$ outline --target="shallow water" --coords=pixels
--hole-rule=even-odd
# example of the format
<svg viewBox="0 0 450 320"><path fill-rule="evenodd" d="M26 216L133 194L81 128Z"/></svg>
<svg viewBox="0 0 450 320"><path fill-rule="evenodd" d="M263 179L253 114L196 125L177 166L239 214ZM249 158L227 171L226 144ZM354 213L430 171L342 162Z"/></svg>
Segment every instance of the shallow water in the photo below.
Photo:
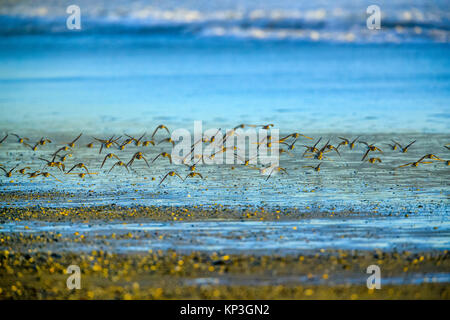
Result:
<svg viewBox="0 0 450 320"><path fill-rule="evenodd" d="M61 250L80 251L101 250L118 253L135 252L146 252L150 250L174 250L185 253L192 251L225 252L229 253L294 254L311 250L328 249L356 250L411 251L443 250L450 248L450 222L445 217L433 216L415 216L408 218L375 217L371 218L336 218L306 219L299 221L236 222L232 221L170 222L158 222L138 221L134 223L96 222L83 223L14 222L0 225L0 233L35 233L52 232L71 237L76 232L82 234L86 240L82 242L71 242L59 243L37 250ZM112 234L119 236L130 232L141 239L111 239ZM103 236L108 237L108 244L103 243Z"/></svg>

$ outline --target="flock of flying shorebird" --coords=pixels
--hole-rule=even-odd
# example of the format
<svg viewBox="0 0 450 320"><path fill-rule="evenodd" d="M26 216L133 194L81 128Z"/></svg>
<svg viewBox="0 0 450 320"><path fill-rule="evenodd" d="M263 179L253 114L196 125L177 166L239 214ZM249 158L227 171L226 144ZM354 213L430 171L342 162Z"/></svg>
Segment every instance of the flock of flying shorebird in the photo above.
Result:
<svg viewBox="0 0 450 320"><path fill-rule="evenodd" d="M215 153L208 155L209 159L213 159L215 155L226 152L230 148L236 151L237 147L224 147L226 140L236 134L236 130L248 127L259 127L268 131L274 124L262 125L250 125L242 124L226 132L225 136L219 135L222 129L218 129L217 133L209 137L205 137L191 145L191 152L182 159L182 163L188 167L189 173L183 178L175 171L168 171L161 180L159 185L168 177L176 176L184 182L188 178L198 177L203 179L201 173L196 172L196 165L206 157L206 155L194 155L194 147L199 143L217 143L221 148ZM361 160L373 164L383 162L379 157L370 157L375 154L383 154L382 150L374 144L359 140L360 136L352 140L338 136L339 142L336 146L330 144L330 139L323 145L319 147L322 138L318 139L313 145L301 145L305 150L301 158L308 158L320 161L325 159L328 152L334 152L341 157L340 148L348 147L352 151L358 143L365 146L365 151ZM146 133L137 138L126 134L122 141L122 136L116 137L114 135L109 138L103 139L92 137L92 141L84 147L93 148L95 143L100 144L99 155L105 149L115 148L120 151L131 145L142 147L154 146L164 143L171 143L173 147L177 143L172 140L169 129L165 125L161 124L153 131L150 140L145 140ZM37 158L44 162L44 167L55 168L66 174L71 174L76 168L83 172L73 172L82 178L95 173L90 172L85 164L81 162L74 165L66 172L65 161L71 156L77 142L81 138L82 132L75 139L58 148L51 156L50 160L41 157ZM270 132L262 141L256 142L258 144L257 151L262 144L269 149L275 141L280 145L279 151L280 155L284 153L293 155L289 152L294 149L299 138L314 139L300 133L295 132L273 141ZM146 166L151 167L143 151L136 151L127 163L123 162L115 153L109 153L104 156L100 168L104 166L107 160L113 158L117 160L109 170L108 175L115 167L122 167L129 172L134 162L138 160L144 161ZM18 165L8 170L0 163L0 169L4 172L6 177L11 177L14 172L33 178L40 176L47 178L51 177L61 182L56 176L47 171L39 171L27 172L31 167L25 167L17 169ZM11 133L0 139L0 145L5 142L10 135L16 137L18 143L36 152L42 145L53 143L49 138L43 137L33 145L29 143L30 139ZM448 167L450 160L444 160L433 154L427 154L414 161L399 166L396 168L409 167L417 167L422 164L428 164L438 161L445 162ZM286 169L278 166L273 165L261 168L250 166L264 173L268 173L266 180L268 180L274 172L282 172L287 173ZM402 153L406 153L416 140L404 146L392 139L391 143L386 143L390 150L398 150ZM167 158L172 165L172 155L166 151L157 154L151 163L155 162L159 158ZM160 130L165 130L170 136L157 142L155 140L155 135ZM239 160L242 165L249 166L252 159L257 156L246 159L235 153L235 158ZM302 166L319 172L323 162L319 162L316 166ZM446 144L445 148L450 151L450 144Z"/></svg>

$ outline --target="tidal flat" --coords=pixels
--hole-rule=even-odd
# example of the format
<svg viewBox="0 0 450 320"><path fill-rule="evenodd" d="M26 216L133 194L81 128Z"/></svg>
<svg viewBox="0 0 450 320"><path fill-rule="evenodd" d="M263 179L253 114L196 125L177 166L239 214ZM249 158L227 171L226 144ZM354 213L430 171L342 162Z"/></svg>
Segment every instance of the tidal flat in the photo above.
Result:
<svg viewBox="0 0 450 320"><path fill-rule="evenodd" d="M187 165L175 166L165 159L158 159L149 166L140 160L127 170L120 168L107 172L115 161L106 159L107 166L100 168L107 152L112 152L128 162L139 149L150 161L169 148L165 145L150 147L127 145L123 151L116 147L99 153L100 143L87 147L92 138L84 134L64 160L66 171L46 165L42 159L50 159L53 153L78 134L48 135L54 141L33 150L10 138L1 146L0 161L6 169L15 168L10 177L0 177L0 299L323 299L449 299L450 267L448 252L450 241L448 166L448 135L438 134L397 135L394 139L403 143L417 140L406 153L388 148L391 134L362 135L361 140L376 143L383 151L370 154L383 160L380 164L360 160L368 148L362 143L352 148L344 145L336 152L330 149L321 160L304 157L301 144L310 145L321 137L336 146L341 141L334 135L314 135L313 140L303 139L298 145L280 156L280 166L287 170L269 177L245 164L197 165L195 170L203 176L183 180L170 176L160 183L166 173L173 169L184 177L191 171ZM81 290L69 290L66 285L67 268L72 265L80 266ZM366 270L372 264L381 268L381 289L368 289L366 282L370 274ZM432 153L439 159L413 166L400 167ZM65 172L82 162L88 169L74 167L74 176ZM32 176L30 172L50 172L49 176ZM322 162L321 171L312 169Z"/></svg>

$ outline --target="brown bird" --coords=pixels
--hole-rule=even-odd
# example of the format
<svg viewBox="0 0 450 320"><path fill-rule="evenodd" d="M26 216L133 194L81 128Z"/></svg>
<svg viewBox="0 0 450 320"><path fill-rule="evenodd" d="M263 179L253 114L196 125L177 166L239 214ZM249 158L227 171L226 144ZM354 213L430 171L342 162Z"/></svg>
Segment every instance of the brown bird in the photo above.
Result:
<svg viewBox="0 0 450 320"><path fill-rule="evenodd" d="M166 152L163 152L159 154L152 160L152 164L158 157L162 156L160 157L165 157L169 159L169 160L172 165L172 159L171 155Z"/></svg>
<svg viewBox="0 0 450 320"><path fill-rule="evenodd" d="M136 146L140 146L142 138L144 137L146 133L144 133L141 137L137 139L133 137L126 134L125 135L134 141L135 145Z"/></svg>
<svg viewBox="0 0 450 320"><path fill-rule="evenodd" d="M272 166L265 169L268 169L272 168L271 172L270 173L266 179L266 181L269 179L274 172L278 172L282 171L287 174L288 174L286 169L278 166L279 167L275 166L276 167Z"/></svg>
<svg viewBox="0 0 450 320"><path fill-rule="evenodd" d="M295 147L295 143L297 142L297 138L290 144L289 144L285 142L281 142L281 144L286 144L284 145L288 146L288 150L293 150Z"/></svg>
<svg viewBox="0 0 450 320"><path fill-rule="evenodd" d="M72 154L70 153L68 153L64 155L59 157L60 161L63 162L67 160L67 157L72 157Z"/></svg>
<svg viewBox="0 0 450 320"><path fill-rule="evenodd" d="M243 166L247 166L249 165L251 160L255 159L258 155L257 153L255 156L254 156L248 159L245 159L243 158L239 155L235 153L235 158L236 158L241 161Z"/></svg>
<svg viewBox="0 0 450 320"><path fill-rule="evenodd" d="M321 141L322 137L318 139L316 143L313 146L301 145L306 148L306 149L302 156L303 158L306 154L307 153L315 153L319 151L316 147L317 147L318 143Z"/></svg>
<svg viewBox="0 0 450 320"><path fill-rule="evenodd" d="M88 170L88 169L85 164L81 163L77 163L79 164L74 165L66 174L70 173L73 169L77 168L81 168L85 169L88 174L90 174Z"/></svg>
<svg viewBox="0 0 450 320"><path fill-rule="evenodd" d="M19 166L17 164L16 166L12 168L12 169L8 171L2 167L0 167L0 169L4 171L5 172L5 176L7 177L11 177L12 176L12 172Z"/></svg>
<svg viewBox="0 0 450 320"><path fill-rule="evenodd" d="M377 162L382 163L382 160L379 158L369 158L367 161L372 164L376 163Z"/></svg>
<svg viewBox="0 0 450 320"><path fill-rule="evenodd" d="M428 159L442 161L446 161L442 159L433 154L428 154L426 155L425 155L418 160L418 162L420 162L425 159Z"/></svg>
<svg viewBox="0 0 450 320"><path fill-rule="evenodd" d="M153 138L158 130L163 129L165 129L170 136L170 132L169 130L165 125L161 124L158 126L157 126L153 133L151 137L153 140Z"/></svg>
<svg viewBox="0 0 450 320"><path fill-rule="evenodd" d="M120 161L119 161L115 163L108 172L108 174L110 173L115 166L120 166L124 167L129 173L129 170L127 166L124 162Z"/></svg>
<svg viewBox="0 0 450 320"><path fill-rule="evenodd" d="M409 163L399 166L398 167L398 168L410 166L413 167L418 167L418 165L422 163L423 164L429 164L434 162L430 161L425 161L427 162L421 161L418 161Z"/></svg>
<svg viewBox="0 0 450 320"><path fill-rule="evenodd" d="M363 156L361 161L365 161L364 160L371 151L373 152L374 151L380 151L378 152L383 153L382 150L375 146L376 145L370 144L370 145L366 142L360 141L360 143L365 144L368 148L364 155Z"/></svg>
<svg viewBox="0 0 450 320"><path fill-rule="evenodd" d="M80 133L73 141L67 144L70 148L74 148L76 141L79 140L82 135L82 133Z"/></svg>
<svg viewBox="0 0 450 320"><path fill-rule="evenodd" d="M173 146L175 146L175 141L173 141L171 137L167 138L164 139L159 142L158 141L158 145L164 142L167 142L172 143Z"/></svg>
<svg viewBox="0 0 450 320"><path fill-rule="evenodd" d="M143 146L145 147L150 145L151 143L154 147L155 145L155 141L153 140L147 140L142 142L142 146Z"/></svg>
<svg viewBox="0 0 450 320"><path fill-rule="evenodd" d="M46 162L46 166L51 167L56 167L62 171L63 173L65 170L65 165L61 162L58 161L58 162L55 161L56 155L54 155L52 159L53 160L49 160L42 158L39 157L38 159L39 159Z"/></svg>
<svg viewBox="0 0 450 320"><path fill-rule="evenodd" d="M405 153L409 150L407 149L417 141L415 140L413 141L405 147L403 147L397 142L393 140L393 142L397 144L401 150L402 153Z"/></svg>
<svg viewBox="0 0 450 320"><path fill-rule="evenodd" d="M39 170L37 171L33 171L35 172L28 173L30 179L39 176L40 171Z"/></svg>
<svg viewBox="0 0 450 320"><path fill-rule="evenodd" d="M7 133L6 136L0 140L0 145L4 142L9 135Z"/></svg>
<svg viewBox="0 0 450 320"><path fill-rule="evenodd" d="M326 144L319 150L313 155L314 158L318 160L322 160L323 158L324 153L327 148L328 148L329 142L331 140L328 140Z"/></svg>
<svg viewBox="0 0 450 320"><path fill-rule="evenodd" d="M113 153L111 153L107 154L104 158L104 159L100 168L102 168L106 160L111 158L114 157L118 160L120 161L120 158L118 156Z"/></svg>
<svg viewBox="0 0 450 320"><path fill-rule="evenodd" d="M303 168L310 168L316 171L316 172L320 172L320 167L322 163L322 162L320 163L316 166L303 166Z"/></svg>
<svg viewBox="0 0 450 320"><path fill-rule="evenodd" d="M328 149L327 152L333 151L333 150L340 156L341 156L338 150L338 147L334 147L334 146L329 144L325 147Z"/></svg>
<svg viewBox="0 0 450 320"><path fill-rule="evenodd" d="M45 145L47 143L52 143L52 141L50 139L42 137L39 141L39 143L38 141L39 145Z"/></svg>
<svg viewBox="0 0 450 320"><path fill-rule="evenodd" d="M169 171L163 178L160 182L159 184L160 186L162 182L169 176L173 177L174 176L176 175L177 176L183 181L184 181L182 177L177 173L174 171Z"/></svg>
<svg viewBox="0 0 450 320"><path fill-rule="evenodd" d="M29 144L25 142L22 142L22 144L34 151L37 151L37 147L41 144L38 142L33 146L32 146Z"/></svg>
<svg viewBox="0 0 450 320"><path fill-rule="evenodd" d="M221 128L219 128L216 133L212 136L208 138L209 137L203 137L202 142L207 143L213 143L215 140L217 136L221 131ZM194 144L190 147L192 148L196 145Z"/></svg>
<svg viewBox="0 0 450 320"><path fill-rule="evenodd" d="M149 167L148 161L147 160L143 154L142 152L136 152L131 159L127 164L127 167L131 167L131 166L133 163L135 159L140 160L144 160L148 167Z"/></svg>
<svg viewBox="0 0 450 320"><path fill-rule="evenodd" d="M41 172L43 173L39 173L38 176L41 175L45 177L45 178L52 177L58 181L61 182L60 180L55 177L55 176L48 172Z"/></svg>
<svg viewBox="0 0 450 320"><path fill-rule="evenodd" d="M27 174L26 171L27 170L31 169L29 168L31 167L25 167L17 171L19 172L19 173L23 175Z"/></svg>
<svg viewBox="0 0 450 320"><path fill-rule="evenodd" d="M184 181L188 178L194 178L195 176L199 176L202 180L203 178L203 177L200 173L196 172L191 172L185 177Z"/></svg>
<svg viewBox="0 0 450 320"><path fill-rule="evenodd" d="M115 145L119 146L118 142L117 141L122 137L120 136L114 139L115 135L114 135L110 138L106 140L104 139L100 139L93 137L96 140L101 143L101 146L99 150L99 154L100 154L103 148L103 147L108 148L109 148L113 145Z"/></svg>
<svg viewBox="0 0 450 320"><path fill-rule="evenodd" d="M68 146L64 146L60 148L55 152L54 152L52 156L54 157L57 156L60 151L70 151L68 150L72 151Z"/></svg>
<svg viewBox="0 0 450 320"><path fill-rule="evenodd" d="M23 137L21 137L16 134L12 133L12 135L16 136L18 139L18 143L23 143L25 141L29 141L29 138Z"/></svg>
<svg viewBox="0 0 450 320"><path fill-rule="evenodd" d="M394 141L394 144L387 143L386 145L390 147L391 150L395 151L397 149L397 145Z"/></svg>
<svg viewBox="0 0 450 320"><path fill-rule="evenodd" d="M312 140L314 139L303 134L295 132L295 133L290 134L280 139L279 142L283 142L289 138L293 137L293 138L297 139L301 136L308 139Z"/></svg>
<svg viewBox="0 0 450 320"><path fill-rule="evenodd" d="M359 138L359 135L358 137L354 139L354 140L350 142L350 140L344 137L337 137L342 140L344 140L339 143L337 148L339 148L341 145L344 146L348 145L350 149L353 149L355 146L355 144Z"/></svg>

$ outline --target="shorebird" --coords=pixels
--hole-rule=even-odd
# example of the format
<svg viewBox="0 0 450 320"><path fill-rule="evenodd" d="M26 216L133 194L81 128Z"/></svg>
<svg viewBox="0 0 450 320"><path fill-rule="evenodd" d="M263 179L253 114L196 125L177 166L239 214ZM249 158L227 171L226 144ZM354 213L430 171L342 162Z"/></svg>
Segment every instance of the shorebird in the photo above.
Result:
<svg viewBox="0 0 450 320"><path fill-rule="evenodd" d="M418 162L420 162L425 159L428 159L442 161L446 161L442 159L433 154L428 154L426 155L425 155L418 160Z"/></svg>
<svg viewBox="0 0 450 320"><path fill-rule="evenodd" d="M26 171L27 170L31 169L29 168L31 167L25 167L17 171L19 172L19 173L23 175L27 174Z"/></svg>
<svg viewBox="0 0 450 320"><path fill-rule="evenodd" d="M120 161L119 161L115 163L108 172L108 174L110 173L115 166L120 166L124 167L129 173L129 170L127 166L124 162Z"/></svg>
<svg viewBox="0 0 450 320"><path fill-rule="evenodd" d="M419 164L429 164L434 162L430 161L415 161L417 162L413 162L398 166L398 168L410 166L413 167L418 167Z"/></svg>
<svg viewBox="0 0 450 320"><path fill-rule="evenodd" d="M175 146L175 141L173 141L171 137L167 138L166 138L158 142L158 145L164 142L167 142L172 143L173 146Z"/></svg>
<svg viewBox="0 0 450 320"><path fill-rule="evenodd" d="M207 143L213 143L215 140L217 135L220 133L221 129L222 128L219 128L216 133L209 138L203 137L202 142ZM191 146L192 149L194 147L196 143Z"/></svg>
<svg viewBox="0 0 450 320"><path fill-rule="evenodd" d="M397 142L393 140L393 142L397 144L401 150L402 153L405 153L409 150L407 149L417 141L415 140L413 141L405 147L401 147L403 146L401 145Z"/></svg>
<svg viewBox="0 0 450 320"><path fill-rule="evenodd" d="M331 140L328 140L326 144L319 150L318 150L314 147L317 151L312 154L313 155L307 156L307 158L311 158L312 157L318 160L323 160L324 153L327 148L328 148L329 142Z"/></svg>
<svg viewBox="0 0 450 320"><path fill-rule="evenodd" d="M85 164L81 163L79 163L75 165L67 172L67 174L71 172L73 169L77 168L81 168L85 169L88 174L90 174L88 170L88 169Z"/></svg>
<svg viewBox="0 0 450 320"><path fill-rule="evenodd" d="M394 144L386 143L386 145L390 147L391 150L395 151L397 148L397 143L394 142Z"/></svg>
<svg viewBox="0 0 450 320"><path fill-rule="evenodd" d="M68 146L64 146L60 148L55 152L54 152L52 156L54 157L61 151L70 151L68 150L72 151Z"/></svg>
<svg viewBox="0 0 450 320"><path fill-rule="evenodd" d="M115 145L119 146L118 142L117 141L122 137L120 136L114 139L115 135L114 135L110 138L106 140L104 139L100 139L93 137L96 140L101 143L101 146L99 150L99 155L104 147L108 149L109 148L113 145Z"/></svg>
<svg viewBox="0 0 450 320"><path fill-rule="evenodd" d="M25 141L29 141L29 138L24 137L20 137L19 135L12 133L12 135L16 136L18 139L18 143L23 143Z"/></svg>
<svg viewBox="0 0 450 320"><path fill-rule="evenodd" d="M377 162L381 163L383 161L379 158L377 158L371 157L373 158L369 158L367 161L372 164L376 163Z"/></svg>
<svg viewBox="0 0 450 320"><path fill-rule="evenodd" d="M350 140L344 137L337 137L342 140L338 145L337 147L338 149L341 145L344 146L348 145L350 149L353 149L355 146L355 144L359 138L359 135L358 137L354 139L354 140L350 142Z"/></svg>
<svg viewBox="0 0 450 320"><path fill-rule="evenodd" d="M160 186L162 182L169 176L174 177L172 176L177 176L183 181L184 181L182 177L177 173L174 171L169 171L163 178L160 182L159 184Z"/></svg>
<svg viewBox="0 0 450 320"><path fill-rule="evenodd" d="M153 133L151 137L153 140L153 138L158 130L163 129L165 129L168 133L170 136L170 132L169 130L165 125L161 124L158 126L157 126Z"/></svg>
<svg viewBox="0 0 450 320"><path fill-rule="evenodd" d="M56 167L62 171L63 173L65 170L65 165L61 162L58 161L58 162L55 161L56 155L54 155L52 159L53 160L49 160L39 157L38 159L46 162L46 166L49 167Z"/></svg>
<svg viewBox="0 0 450 320"><path fill-rule="evenodd" d="M58 181L61 182L63 181L61 181L55 177L55 176L48 172L42 172L38 174L38 176L41 175L45 177L45 178L52 177Z"/></svg>
<svg viewBox="0 0 450 320"><path fill-rule="evenodd" d="M145 140L147 141L143 141L142 144L143 147L149 146L151 143L154 147L155 145L155 141L153 140Z"/></svg>
<svg viewBox="0 0 450 320"><path fill-rule="evenodd" d="M38 144L39 142L39 145L45 145L47 143L52 143L52 141L50 139L43 137L39 140Z"/></svg>
<svg viewBox="0 0 450 320"><path fill-rule="evenodd" d="M109 153L105 156L100 168L101 169L106 161L106 160L111 158L114 157L118 160L120 161L120 158L116 155L113 153Z"/></svg>
<svg viewBox="0 0 450 320"><path fill-rule="evenodd" d="M127 167L131 167L131 166L133 163L135 159L140 160L144 160L148 167L149 167L148 161L147 160L143 154L142 152L136 152L131 159L127 164Z"/></svg>
<svg viewBox="0 0 450 320"><path fill-rule="evenodd" d="M251 160L255 159L258 155L257 153L255 156L254 156L248 159L245 159L240 156L239 155L235 153L235 158L237 158L244 163L241 164L244 166L248 166Z"/></svg>
<svg viewBox="0 0 450 320"><path fill-rule="evenodd" d="M286 144L284 145L288 146L288 150L293 150L295 147L295 143L297 142L297 138L290 144L289 144L285 142L281 142L281 144Z"/></svg>
<svg viewBox="0 0 450 320"><path fill-rule="evenodd" d="M374 151L380 151L378 152L383 153L382 150L375 146L376 145L370 144L370 145L366 142L360 141L360 143L365 144L368 148L364 155L363 156L361 161L365 161L364 160L371 151L373 152Z"/></svg>
<svg viewBox="0 0 450 320"><path fill-rule="evenodd" d="M301 145L306 148L305 152L303 153L302 157L304 157L306 153L314 153L320 151L316 148L318 144L321 141L322 137L318 139L316 143L313 146Z"/></svg>
<svg viewBox="0 0 450 320"><path fill-rule="evenodd" d="M0 140L0 145L4 142L9 135L7 133L6 136Z"/></svg>
<svg viewBox="0 0 450 320"><path fill-rule="evenodd" d="M7 177L11 177L12 175L12 171L13 173L14 169L16 169L18 165L16 165L16 166L11 169L12 170L7 171L5 168L1 167L0 168L2 170L5 172L5 176Z"/></svg>
<svg viewBox="0 0 450 320"><path fill-rule="evenodd" d="M320 167L322 163L322 162L320 163L316 166L303 166L303 168L310 168L316 171L316 172L320 172Z"/></svg>
<svg viewBox="0 0 450 320"><path fill-rule="evenodd" d="M37 147L40 145L38 141L34 146L32 146L29 144L25 142L22 142L22 144L30 148L31 150L36 151L37 151Z"/></svg>
<svg viewBox="0 0 450 320"><path fill-rule="evenodd" d="M269 179L274 172L278 172L282 171L287 174L288 174L286 169L278 166L272 166L270 167L264 168L267 169L273 168L272 169L270 173L266 179L266 181Z"/></svg>
<svg viewBox="0 0 450 320"><path fill-rule="evenodd" d="M120 149L118 150L124 150L125 146L126 146L132 143L133 142L133 138L127 138L129 139L125 139L122 143L118 148Z"/></svg>
<svg viewBox="0 0 450 320"><path fill-rule="evenodd" d="M308 139L312 140L314 139L310 137L300 133L295 132L295 133L290 134L280 139L279 142L283 142L289 138L292 138L290 137L297 139L301 136Z"/></svg>
<svg viewBox="0 0 450 320"><path fill-rule="evenodd" d="M235 151L239 149L235 146L231 146L229 147L222 147L221 149L210 156L208 157L211 159L213 159L217 154L221 153L225 153L226 151L231 149Z"/></svg>
<svg viewBox="0 0 450 320"><path fill-rule="evenodd" d="M28 173L30 179L39 176L40 171L39 170L37 171L33 171L35 172Z"/></svg>
<svg viewBox="0 0 450 320"><path fill-rule="evenodd" d="M146 133L145 132L142 136L137 139L129 135L125 134L127 137L131 139L131 141L134 141L135 145L136 146L140 146L142 138L144 137Z"/></svg>
<svg viewBox="0 0 450 320"><path fill-rule="evenodd" d="M168 158L171 164L172 164L172 158L170 154L166 152L163 152L159 154L152 160L152 163L159 157L161 156L162 157Z"/></svg>
<svg viewBox="0 0 450 320"><path fill-rule="evenodd" d="M76 142L82 135L82 133L80 133L75 139L67 144L70 148L74 148Z"/></svg>
<svg viewBox="0 0 450 320"><path fill-rule="evenodd" d="M72 157L72 154L70 153L68 153L64 155L59 157L60 161L63 162L67 160L67 157Z"/></svg>
<svg viewBox="0 0 450 320"><path fill-rule="evenodd" d="M187 175L183 181L184 181L188 178L194 178L195 176L199 176L202 180L203 178L203 177L200 173L196 172L191 172L188 174Z"/></svg>
<svg viewBox="0 0 450 320"><path fill-rule="evenodd" d="M328 149L326 152L329 152L334 150L339 156L341 156L338 150L338 147L334 147L334 146L329 144L325 147Z"/></svg>
<svg viewBox="0 0 450 320"><path fill-rule="evenodd" d="M238 129L243 129L247 126L248 127L257 128L255 127L260 127L265 130L268 130L275 125L271 124L261 125L245 124L241 124L233 128L233 131L236 131Z"/></svg>

